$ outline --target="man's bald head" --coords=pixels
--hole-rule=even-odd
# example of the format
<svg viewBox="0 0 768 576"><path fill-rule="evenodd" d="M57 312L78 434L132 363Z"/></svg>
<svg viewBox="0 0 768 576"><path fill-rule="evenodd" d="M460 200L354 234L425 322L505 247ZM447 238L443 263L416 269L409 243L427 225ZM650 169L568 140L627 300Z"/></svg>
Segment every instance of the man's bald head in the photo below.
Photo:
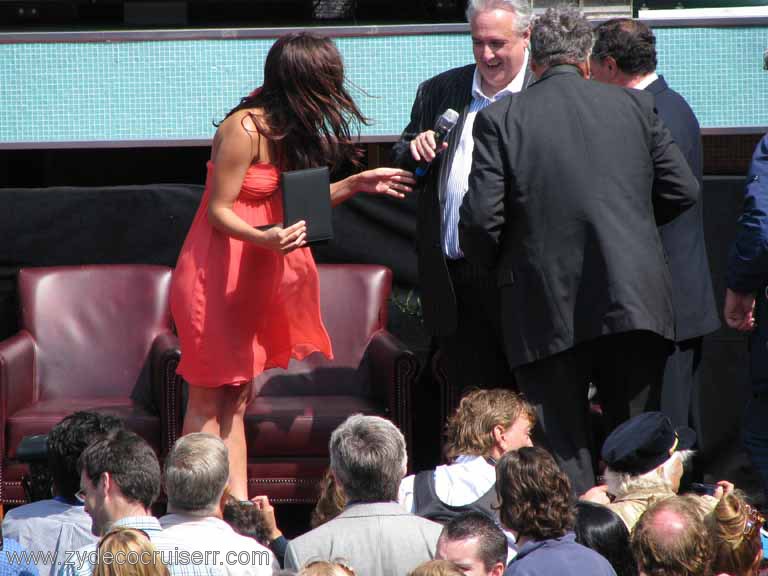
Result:
<svg viewBox="0 0 768 576"><path fill-rule="evenodd" d="M703 515L699 504L694 497L674 497L661 501L650 507L642 516L635 527L632 536L632 549L641 574L659 576L704 576L708 571L712 556L711 539L703 523Z"/></svg>

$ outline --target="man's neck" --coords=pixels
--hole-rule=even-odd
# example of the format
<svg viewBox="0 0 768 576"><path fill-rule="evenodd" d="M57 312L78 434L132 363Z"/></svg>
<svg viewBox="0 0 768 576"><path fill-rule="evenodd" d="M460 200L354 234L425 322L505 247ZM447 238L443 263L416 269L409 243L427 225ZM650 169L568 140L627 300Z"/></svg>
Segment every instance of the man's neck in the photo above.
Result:
<svg viewBox="0 0 768 576"><path fill-rule="evenodd" d="M624 85L629 88L644 88L649 84L648 80L650 80L652 76L655 76L655 72L651 73L628 77Z"/></svg>
<svg viewBox="0 0 768 576"><path fill-rule="evenodd" d="M151 510L138 503L125 503L115 508L113 515L113 523L125 518L134 517L143 517L152 516Z"/></svg>
<svg viewBox="0 0 768 576"><path fill-rule="evenodd" d="M198 519L202 519L212 517L223 519L223 514L221 508L218 506L213 509L202 511L192 511L177 509L170 504L168 504L166 513Z"/></svg>

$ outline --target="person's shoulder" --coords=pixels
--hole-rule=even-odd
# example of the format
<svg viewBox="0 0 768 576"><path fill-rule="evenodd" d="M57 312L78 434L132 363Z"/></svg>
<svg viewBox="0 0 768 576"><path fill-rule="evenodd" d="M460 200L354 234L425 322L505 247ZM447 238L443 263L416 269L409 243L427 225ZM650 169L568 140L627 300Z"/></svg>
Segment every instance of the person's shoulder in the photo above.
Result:
<svg viewBox="0 0 768 576"><path fill-rule="evenodd" d="M37 517L49 517L54 514L73 513L72 509L84 510L82 506L74 506L52 499L28 503L7 511L3 519L3 525L8 521L19 520L26 520Z"/></svg>
<svg viewBox="0 0 768 576"><path fill-rule="evenodd" d="M590 570L589 573L598 575L609 576L614 576L615 572L609 561L603 556L594 550L577 542L572 542L571 547L580 558L582 563L592 565L594 570Z"/></svg>
<svg viewBox="0 0 768 576"><path fill-rule="evenodd" d="M264 110L256 108L238 110L233 113L222 121L217 130L214 139L219 141L225 138L228 140L236 139L245 142L258 137L263 133Z"/></svg>
<svg viewBox="0 0 768 576"><path fill-rule="evenodd" d="M433 89L446 88L447 86L464 85L468 85L471 89L471 85L474 74L475 67L474 63L464 66L450 69L440 73L426 80L422 84L423 88Z"/></svg>
<svg viewBox="0 0 768 576"><path fill-rule="evenodd" d="M422 531L429 535L435 535L439 536L442 531L443 527L442 525L438 523L423 517L413 514L414 521L419 527Z"/></svg>

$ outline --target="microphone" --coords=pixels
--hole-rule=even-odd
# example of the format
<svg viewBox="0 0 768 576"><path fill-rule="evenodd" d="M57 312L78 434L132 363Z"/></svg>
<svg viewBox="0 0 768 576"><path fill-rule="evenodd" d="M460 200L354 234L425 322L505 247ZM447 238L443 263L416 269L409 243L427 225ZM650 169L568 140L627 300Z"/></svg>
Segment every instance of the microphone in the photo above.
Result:
<svg viewBox="0 0 768 576"><path fill-rule="evenodd" d="M455 110L448 108L438 119L434 128L436 147L437 154L439 154L441 146L457 123L459 115ZM431 163L422 159L417 165L414 171L415 177L423 177L427 172Z"/></svg>

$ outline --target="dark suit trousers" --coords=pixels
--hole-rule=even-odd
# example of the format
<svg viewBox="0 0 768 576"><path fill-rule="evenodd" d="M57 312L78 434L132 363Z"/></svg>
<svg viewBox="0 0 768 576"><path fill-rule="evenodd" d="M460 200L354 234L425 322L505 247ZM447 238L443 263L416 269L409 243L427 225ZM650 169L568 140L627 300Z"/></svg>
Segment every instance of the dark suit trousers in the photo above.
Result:
<svg viewBox="0 0 768 576"><path fill-rule="evenodd" d="M514 377L506 359L504 351L500 318L500 297L495 273L469 263L464 259L447 261L456 298L458 327L454 334L440 338L439 343L445 361L450 385L460 392L472 387L485 388L505 387L514 389Z"/></svg>
<svg viewBox="0 0 768 576"><path fill-rule="evenodd" d="M696 421L692 412L694 392L699 386L702 343L703 337L698 337L676 343L673 352L668 358L664 373L661 400L661 411L668 416L675 427L682 426L690 426Z"/></svg>
<svg viewBox="0 0 768 576"><path fill-rule="evenodd" d="M535 443L548 449L571 480L574 492L579 495L595 485L595 466L600 446L595 446L587 394L590 382L595 384L602 404L603 416L602 420L606 434L628 418L644 411L659 409L661 386L665 361L670 349L670 342L649 331L633 331L604 337L575 346L567 351L515 368L515 377L520 390L536 410L538 419L535 435Z"/></svg>

